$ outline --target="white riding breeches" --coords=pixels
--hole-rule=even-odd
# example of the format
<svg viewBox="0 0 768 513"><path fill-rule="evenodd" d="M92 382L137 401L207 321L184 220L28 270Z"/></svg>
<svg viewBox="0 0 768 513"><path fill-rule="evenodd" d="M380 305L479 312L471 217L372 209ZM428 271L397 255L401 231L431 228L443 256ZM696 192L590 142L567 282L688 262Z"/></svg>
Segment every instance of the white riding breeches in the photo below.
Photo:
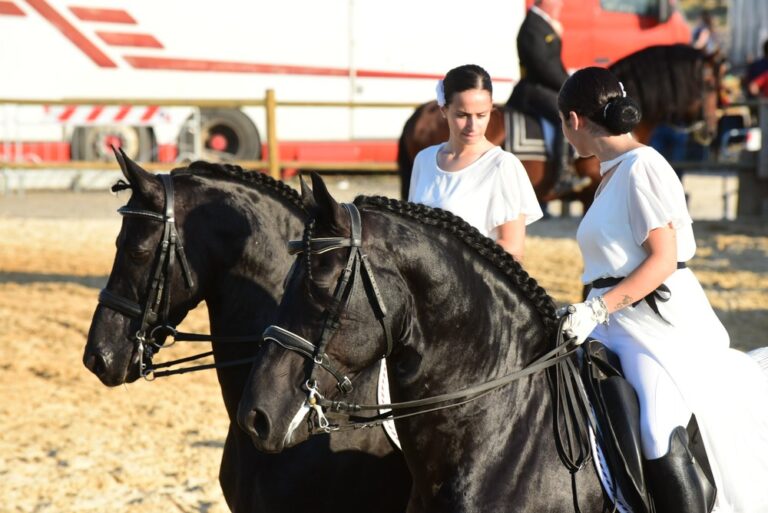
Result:
<svg viewBox="0 0 768 513"><path fill-rule="evenodd" d="M614 331L610 340L602 334L599 326L592 335L617 354L620 359L625 377L635 390L638 396L640 407L640 425L643 456L647 459L655 459L665 455L669 449L669 442L672 431L678 426L686 427L691 416L692 412L683 399L677 387L667 372L647 350L628 335L626 337L618 336Z"/></svg>

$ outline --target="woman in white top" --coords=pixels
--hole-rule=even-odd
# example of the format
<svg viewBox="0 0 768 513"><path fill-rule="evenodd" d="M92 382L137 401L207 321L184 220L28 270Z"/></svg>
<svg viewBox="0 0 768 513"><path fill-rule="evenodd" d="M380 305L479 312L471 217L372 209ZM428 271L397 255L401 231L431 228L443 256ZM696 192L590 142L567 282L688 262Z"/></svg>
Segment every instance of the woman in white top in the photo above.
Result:
<svg viewBox="0 0 768 513"><path fill-rule="evenodd" d="M409 201L447 210L462 218L486 236L491 237L518 260L523 259L525 227L543 216L533 188L522 164L513 154L504 151L487 140L485 134L492 109L492 86L490 75L478 65L463 65L449 71L437 86L437 101L448 124L450 134L447 142L424 149L415 158L409 194Z"/></svg>
<svg viewBox="0 0 768 513"><path fill-rule="evenodd" d="M641 145L628 134L641 118L638 106L627 96L616 77L603 68L586 68L569 77L558 94L563 132L581 156L597 155L603 177L594 202L579 225L577 240L584 259L583 282L593 286L587 301L569 307L564 329L580 343L590 336L599 340L618 354L626 377L638 393L641 417L641 441L648 483L657 512L700 513L712 511L748 513L768 512L768 386L756 362L745 354L729 348L729 336L710 305L697 278L684 264L695 254L696 246L682 186L670 165L654 149ZM694 412L711 467L711 477L701 469L707 467L690 456L685 428Z"/></svg>

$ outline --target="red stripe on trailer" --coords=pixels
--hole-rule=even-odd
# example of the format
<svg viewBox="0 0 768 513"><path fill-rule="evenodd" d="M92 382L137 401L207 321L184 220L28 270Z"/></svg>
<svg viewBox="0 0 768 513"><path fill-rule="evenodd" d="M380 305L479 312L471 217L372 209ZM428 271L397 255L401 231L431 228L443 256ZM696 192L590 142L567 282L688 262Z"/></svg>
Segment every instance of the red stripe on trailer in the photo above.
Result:
<svg viewBox="0 0 768 513"><path fill-rule="evenodd" d="M112 46L131 47L158 48L163 48L163 46L154 36L147 34L112 32L103 32L97 31L96 34L106 43Z"/></svg>
<svg viewBox="0 0 768 513"><path fill-rule="evenodd" d="M0 159L8 161L37 162L43 161L48 162L65 162L71 160L69 143L54 141L40 141L38 142L21 142L18 147L16 143L8 145L0 144Z"/></svg>
<svg viewBox="0 0 768 513"><path fill-rule="evenodd" d="M121 121L127 116L131 109L131 106L127 105L122 105L124 106L121 106L118 112L115 116L114 121L118 122Z"/></svg>
<svg viewBox="0 0 768 513"><path fill-rule="evenodd" d="M125 60L134 68L143 69L182 71L215 72L302 75L331 76L346 77L350 75L350 70L346 68L336 68L256 63L221 61L143 56L124 56ZM356 76L363 78L426 79L435 80L443 78L443 75L437 74L372 70L359 70L355 71ZM493 81L504 82L515 82L510 78L501 78L495 77Z"/></svg>
<svg viewBox="0 0 768 513"><path fill-rule="evenodd" d="M340 162L395 162L397 157L397 140L367 140L363 141L279 141L279 155L281 160ZM263 144L263 156L268 154L267 144Z"/></svg>
<svg viewBox="0 0 768 513"><path fill-rule="evenodd" d="M117 67L115 63L55 10L44 0L26 0L29 5L48 21L56 27L60 32L100 67L111 68Z"/></svg>
<svg viewBox="0 0 768 513"><path fill-rule="evenodd" d="M100 115L104 109L104 106L94 106L91 110L86 119L86 121L93 121L97 119Z"/></svg>
<svg viewBox="0 0 768 513"><path fill-rule="evenodd" d="M89 21L109 23L136 24L136 20L126 11L117 9L107 9L83 7L69 7L70 11L78 18L83 21Z"/></svg>
<svg viewBox="0 0 768 513"><path fill-rule="evenodd" d="M58 120L64 122L62 121L67 121L75 112L77 108L77 106L67 106L63 111L58 117Z"/></svg>
<svg viewBox="0 0 768 513"><path fill-rule="evenodd" d="M12 2L8 1L0 1L0 15L23 16L27 15L16 5Z"/></svg>
<svg viewBox="0 0 768 513"><path fill-rule="evenodd" d="M444 78L444 75L423 73L405 72L382 71L378 70L368 70L358 69L355 73L356 77L367 78L395 78L399 79L403 78L410 79L430 79L439 80ZM510 78L502 78L494 77L492 82L514 82L514 80Z"/></svg>
<svg viewBox="0 0 768 513"><path fill-rule="evenodd" d="M141 56L124 56L125 60L135 68L142 69L176 70L185 71L222 72L247 73L316 75L337 76L348 76L348 70L337 68L323 68L304 66L247 63L239 62L202 60L194 59L153 57Z"/></svg>
<svg viewBox="0 0 768 513"><path fill-rule="evenodd" d="M159 109L159 106L151 106L146 108L146 110L141 118L141 121L144 122L149 121L155 114Z"/></svg>

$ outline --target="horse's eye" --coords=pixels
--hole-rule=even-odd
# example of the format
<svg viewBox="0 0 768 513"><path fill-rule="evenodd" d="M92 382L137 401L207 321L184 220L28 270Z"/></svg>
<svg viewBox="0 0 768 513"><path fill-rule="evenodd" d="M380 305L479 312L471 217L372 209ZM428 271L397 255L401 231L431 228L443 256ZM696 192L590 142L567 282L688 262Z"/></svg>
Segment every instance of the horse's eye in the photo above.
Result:
<svg viewBox="0 0 768 513"><path fill-rule="evenodd" d="M150 252L146 250L138 249L132 249L134 250L129 250L128 254L131 260L135 262L140 263L144 262L148 259Z"/></svg>

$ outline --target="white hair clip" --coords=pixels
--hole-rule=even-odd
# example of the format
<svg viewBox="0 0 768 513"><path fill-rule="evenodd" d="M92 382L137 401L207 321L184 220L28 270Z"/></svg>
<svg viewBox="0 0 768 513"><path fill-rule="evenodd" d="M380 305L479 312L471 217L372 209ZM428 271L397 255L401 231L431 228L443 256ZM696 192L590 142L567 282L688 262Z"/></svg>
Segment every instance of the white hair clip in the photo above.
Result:
<svg viewBox="0 0 768 513"><path fill-rule="evenodd" d="M614 99L608 101L604 107L603 112L603 118L607 120L607 113L610 106L615 99L615 96ZM626 97L627 95L626 91L622 82L620 81L619 80L619 85L621 92L621 97Z"/></svg>
<svg viewBox="0 0 768 513"><path fill-rule="evenodd" d="M446 103L443 83L442 79L437 82L435 90L436 90L436 101L440 107L444 107Z"/></svg>

